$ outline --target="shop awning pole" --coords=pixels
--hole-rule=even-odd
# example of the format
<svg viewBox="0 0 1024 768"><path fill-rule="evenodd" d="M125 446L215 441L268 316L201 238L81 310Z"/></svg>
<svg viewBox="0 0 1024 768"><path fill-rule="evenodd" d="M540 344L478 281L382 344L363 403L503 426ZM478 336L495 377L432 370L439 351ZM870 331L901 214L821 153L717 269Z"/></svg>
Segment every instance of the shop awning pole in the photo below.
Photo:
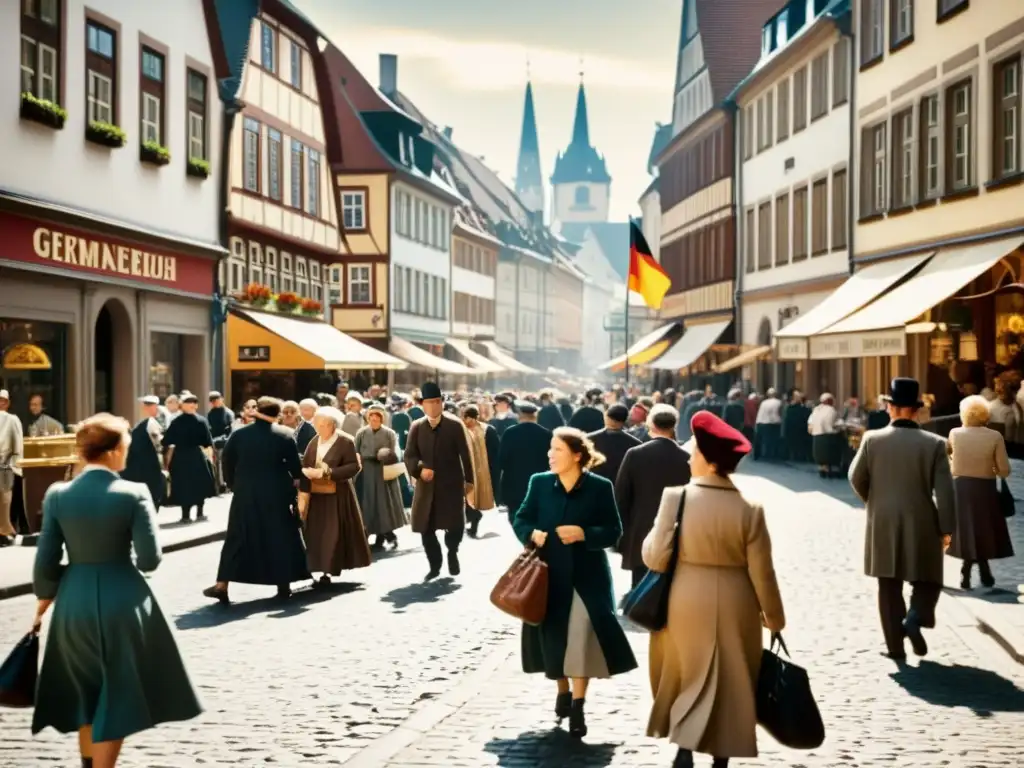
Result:
<svg viewBox="0 0 1024 768"><path fill-rule="evenodd" d="M627 275L625 283L625 302L624 325L624 353L626 356L624 367L625 390L628 397L628 392L630 371L629 350L630 347L629 338L630 294L629 283L629 271L627 268ZM632 226L633 220L631 216L629 218L629 225Z"/></svg>

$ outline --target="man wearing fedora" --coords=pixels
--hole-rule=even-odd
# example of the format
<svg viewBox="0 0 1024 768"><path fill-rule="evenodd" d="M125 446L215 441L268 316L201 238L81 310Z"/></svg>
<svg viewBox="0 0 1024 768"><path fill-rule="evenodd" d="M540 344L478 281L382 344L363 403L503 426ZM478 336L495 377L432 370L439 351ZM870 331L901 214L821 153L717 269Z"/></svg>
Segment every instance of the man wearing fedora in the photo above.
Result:
<svg viewBox="0 0 1024 768"><path fill-rule="evenodd" d="M441 390L436 383L428 382L421 387L422 405L425 415L413 422L408 435L404 458L409 475L416 480L412 504L412 532L421 534L430 569L425 579L429 581L439 576L442 564L442 551L437 535L438 530L444 530L448 569L452 577L460 574L458 550L466 528L466 500L472 489L474 469L468 433L458 417L445 413Z"/></svg>
<svg viewBox="0 0 1024 768"><path fill-rule="evenodd" d="M943 556L955 526L955 497L945 439L921 429L914 416L922 406L919 383L913 378L894 378L890 387L888 410L892 422L884 428L866 432L849 470L850 484L866 506L865 574L878 580L878 606L888 657L898 661L905 660L904 638L909 639L915 655L924 656L928 649L921 629L935 627L935 609L943 586ZM910 582L913 588L908 612L903 595L904 582Z"/></svg>

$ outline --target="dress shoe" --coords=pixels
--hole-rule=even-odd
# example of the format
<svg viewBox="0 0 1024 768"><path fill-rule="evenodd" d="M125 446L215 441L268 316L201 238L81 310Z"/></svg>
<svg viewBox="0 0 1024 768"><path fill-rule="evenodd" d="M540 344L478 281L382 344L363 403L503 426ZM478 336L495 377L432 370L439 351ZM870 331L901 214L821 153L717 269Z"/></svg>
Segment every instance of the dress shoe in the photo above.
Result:
<svg viewBox="0 0 1024 768"><path fill-rule="evenodd" d="M895 653L888 651L881 651L880 655L888 659L901 663L906 662L907 657L905 653Z"/></svg>
<svg viewBox="0 0 1024 768"><path fill-rule="evenodd" d="M679 748L673 763L673 768L694 768L695 764L692 751L683 748Z"/></svg>
<svg viewBox="0 0 1024 768"><path fill-rule="evenodd" d="M903 623L903 629L906 636L910 641L913 650L916 655L922 657L927 654L928 648L919 623L916 618L909 615Z"/></svg>
<svg viewBox="0 0 1024 768"><path fill-rule="evenodd" d="M221 604L227 604L229 601L228 591L224 589L221 589L214 585L203 590L203 595L206 597L218 600Z"/></svg>
<svg viewBox="0 0 1024 768"><path fill-rule="evenodd" d="M571 712L571 692L557 693L555 708L555 714L559 725L562 720L570 716Z"/></svg>
<svg viewBox="0 0 1024 768"><path fill-rule="evenodd" d="M15 536L9 536L5 535L0 537L0 548L6 547L14 545L15 541Z"/></svg>
<svg viewBox="0 0 1024 768"><path fill-rule="evenodd" d="M572 699L569 720L569 733L572 738L580 739L586 736L588 732L584 711L584 706L585 700L581 698L579 699Z"/></svg>
<svg viewBox="0 0 1024 768"><path fill-rule="evenodd" d="M440 574L440 568L431 567L430 571L428 573L424 578L424 582L429 582L437 578Z"/></svg>
<svg viewBox="0 0 1024 768"><path fill-rule="evenodd" d="M982 585L986 588L992 588L995 584L995 580L987 561L981 561L979 565L980 580Z"/></svg>
<svg viewBox="0 0 1024 768"><path fill-rule="evenodd" d="M278 587L277 594L277 599L281 600L285 600L289 599L292 595L292 591L290 585L282 585Z"/></svg>
<svg viewBox="0 0 1024 768"><path fill-rule="evenodd" d="M457 576L460 574L461 570L457 552L449 551L447 555L448 570L451 576Z"/></svg>

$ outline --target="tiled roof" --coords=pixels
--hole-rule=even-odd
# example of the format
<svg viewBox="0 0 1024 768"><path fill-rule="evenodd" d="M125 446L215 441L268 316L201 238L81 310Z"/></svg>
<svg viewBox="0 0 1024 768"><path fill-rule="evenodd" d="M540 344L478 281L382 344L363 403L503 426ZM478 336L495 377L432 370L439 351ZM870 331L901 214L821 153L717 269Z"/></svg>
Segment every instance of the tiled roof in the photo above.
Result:
<svg viewBox="0 0 1024 768"><path fill-rule="evenodd" d="M734 88L752 69L760 57L762 24L785 4L785 0L697 0L697 19L705 60L709 69L714 103L719 104L725 101Z"/></svg>
<svg viewBox="0 0 1024 768"><path fill-rule="evenodd" d="M333 169L341 171L392 171L396 168L390 157L378 144L360 116L360 103L369 111L386 108L385 103L377 97L376 91L343 53L330 43L321 54L331 87L330 99L333 105L333 118L336 122L340 135L340 151L332 163Z"/></svg>
<svg viewBox="0 0 1024 768"><path fill-rule="evenodd" d="M237 96L241 86L243 73L247 62L253 19L259 14L260 0L212 0L213 18L207 17L211 25L215 25L216 29L210 29L210 35L217 37L213 45L223 50L228 72L218 72L218 93L221 100L226 103L233 102Z"/></svg>

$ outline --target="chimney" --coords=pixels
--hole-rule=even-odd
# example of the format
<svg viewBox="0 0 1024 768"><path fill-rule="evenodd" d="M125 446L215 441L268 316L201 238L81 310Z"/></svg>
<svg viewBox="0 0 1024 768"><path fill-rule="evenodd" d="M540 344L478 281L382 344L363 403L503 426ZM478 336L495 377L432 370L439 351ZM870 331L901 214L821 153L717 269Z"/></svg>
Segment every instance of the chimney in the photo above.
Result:
<svg viewBox="0 0 1024 768"><path fill-rule="evenodd" d="M379 88L385 95L392 96L397 92L397 55L393 54L380 54L379 58L380 76Z"/></svg>
<svg viewBox="0 0 1024 768"><path fill-rule="evenodd" d="M450 126L446 126L443 130L443 134L446 139L450 141L452 137L453 132L453 128Z"/></svg>

